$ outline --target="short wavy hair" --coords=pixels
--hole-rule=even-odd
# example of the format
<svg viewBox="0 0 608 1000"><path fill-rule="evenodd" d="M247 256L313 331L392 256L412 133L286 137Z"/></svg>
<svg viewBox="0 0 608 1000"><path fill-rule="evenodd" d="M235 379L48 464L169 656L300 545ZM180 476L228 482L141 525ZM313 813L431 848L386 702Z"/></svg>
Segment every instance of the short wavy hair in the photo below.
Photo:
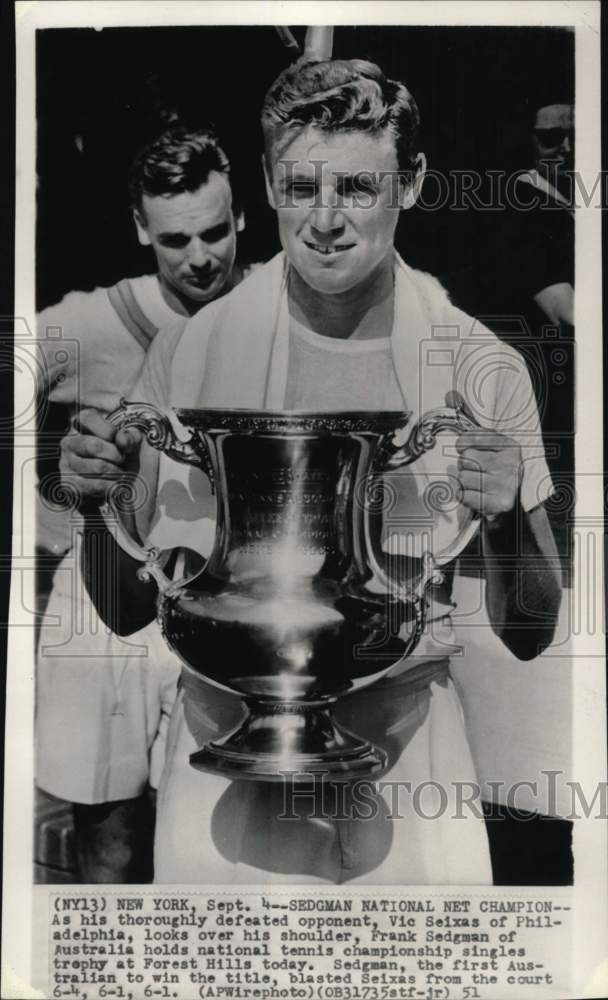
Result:
<svg viewBox="0 0 608 1000"><path fill-rule="evenodd" d="M394 136L399 170L412 178L415 173L420 120L417 104L403 83L388 79L376 64L363 60L322 60L304 56L281 73L266 95L261 117L267 160L272 164L272 154L280 154L299 132L310 126L329 132L362 132L375 135L387 130Z"/></svg>
<svg viewBox="0 0 608 1000"><path fill-rule="evenodd" d="M225 174L230 180L230 163L215 134L210 128L190 129L182 125L174 125L166 130L137 154L130 169L128 185L132 206L143 214L143 195L156 196L170 196L185 192L193 192L206 182L211 172L215 171Z"/></svg>

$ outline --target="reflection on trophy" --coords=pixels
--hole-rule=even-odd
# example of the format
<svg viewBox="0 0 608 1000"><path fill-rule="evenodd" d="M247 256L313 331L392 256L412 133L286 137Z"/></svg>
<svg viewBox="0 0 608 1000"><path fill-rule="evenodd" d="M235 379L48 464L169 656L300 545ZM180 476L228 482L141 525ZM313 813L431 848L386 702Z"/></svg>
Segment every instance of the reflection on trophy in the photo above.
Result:
<svg viewBox="0 0 608 1000"><path fill-rule="evenodd" d="M188 668L210 683L241 697L247 710L237 729L198 750L189 760L194 767L257 780L282 780L284 772L334 778L372 775L385 766L386 753L336 724L331 713L336 699L372 684L415 650L425 626L430 587L443 578L439 566L455 553L446 551L437 559L428 551L407 560L407 572L392 578L371 528L371 510L384 472L404 467L433 446L439 431L461 432L477 425L458 396L457 405L430 411L414 425L405 444L397 445L394 436L410 422L408 412L307 413L209 409L175 409L175 416L184 429L184 441L178 438L168 417L150 405L124 402L109 418L122 427L135 426L144 432L149 443L177 461L197 466L209 476L217 501L215 544L205 565L196 575L173 582L164 574L158 549L141 549L126 534L115 513L108 526L124 549L144 562L139 576L156 579L159 589L157 618L166 641Z"/></svg>

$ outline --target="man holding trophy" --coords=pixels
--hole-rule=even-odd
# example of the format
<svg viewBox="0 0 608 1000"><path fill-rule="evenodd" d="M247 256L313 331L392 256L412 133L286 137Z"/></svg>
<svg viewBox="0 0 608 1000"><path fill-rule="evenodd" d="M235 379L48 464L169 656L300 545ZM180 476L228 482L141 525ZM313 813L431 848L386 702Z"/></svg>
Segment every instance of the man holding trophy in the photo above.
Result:
<svg viewBox="0 0 608 1000"><path fill-rule="evenodd" d="M186 665L170 729L158 805L154 879L161 883L251 883L490 884L489 855L482 812L460 808L463 787L476 781L461 708L448 668L455 635L436 567L446 565L479 527L486 571L486 602L492 627L517 658L532 659L552 640L560 599L560 577L555 546L542 504L551 492L532 387L520 356L454 307L437 281L408 267L394 251L398 214L415 204L426 164L418 148L418 109L408 90L368 61L304 58L285 70L269 90L262 113L267 193L277 217L283 251L224 298L204 308L183 328L154 341L129 407L110 421L94 410L81 413L78 431L64 440L62 468L85 497L84 575L102 616L124 635L144 626L158 611L154 575L161 590L158 613L165 637ZM97 512L111 485L137 472L131 528L147 548L132 544L128 555L111 540ZM384 471L383 524L376 539L368 485ZM297 786L286 804L286 774L310 770L316 787ZM437 345L434 364L425 363L424 345ZM368 777L367 802L363 809L360 780ZM335 703L333 723L324 706Z"/></svg>

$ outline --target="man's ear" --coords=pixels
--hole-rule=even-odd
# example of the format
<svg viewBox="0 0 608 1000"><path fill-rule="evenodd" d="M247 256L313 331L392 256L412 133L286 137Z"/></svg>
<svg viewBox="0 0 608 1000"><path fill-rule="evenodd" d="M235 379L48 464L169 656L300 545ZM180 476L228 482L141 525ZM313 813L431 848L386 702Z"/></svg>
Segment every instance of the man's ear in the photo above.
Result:
<svg viewBox="0 0 608 1000"><path fill-rule="evenodd" d="M272 186L272 178L268 162L264 154L262 157L262 163L266 187L267 199L271 208L276 210L276 202Z"/></svg>
<svg viewBox="0 0 608 1000"><path fill-rule="evenodd" d="M245 227L245 216L243 211L240 210L234 213L235 229L237 233L244 231Z"/></svg>
<svg viewBox="0 0 608 1000"><path fill-rule="evenodd" d="M412 208L419 198L427 166L426 158L424 153L418 153L416 160L415 176L412 182L406 186L405 184L400 181L400 207L405 210Z"/></svg>
<svg viewBox="0 0 608 1000"><path fill-rule="evenodd" d="M151 246L151 240L147 230L145 220L136 207L133 211L133 217L136 227L139 243L143 246Z"/></svg>

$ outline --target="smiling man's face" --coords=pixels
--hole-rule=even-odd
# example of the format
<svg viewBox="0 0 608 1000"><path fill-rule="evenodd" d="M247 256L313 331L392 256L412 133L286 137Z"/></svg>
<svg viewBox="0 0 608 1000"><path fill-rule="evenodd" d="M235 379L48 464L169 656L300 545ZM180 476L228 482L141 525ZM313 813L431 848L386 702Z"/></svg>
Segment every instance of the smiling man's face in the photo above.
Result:
<svg viewBox="0 0 608 1000"><path fill-rule="evenodd" d="M359 132L329 133L311 126L297 136L271 164L272 174L267 180L269 202L276 209L281 243L291 263L306 283L319 292L334 294L349 291L365 280L391 257L398 218L401 186L397 184L398 163L394 139L389 131L376 135Z"/></svg>

